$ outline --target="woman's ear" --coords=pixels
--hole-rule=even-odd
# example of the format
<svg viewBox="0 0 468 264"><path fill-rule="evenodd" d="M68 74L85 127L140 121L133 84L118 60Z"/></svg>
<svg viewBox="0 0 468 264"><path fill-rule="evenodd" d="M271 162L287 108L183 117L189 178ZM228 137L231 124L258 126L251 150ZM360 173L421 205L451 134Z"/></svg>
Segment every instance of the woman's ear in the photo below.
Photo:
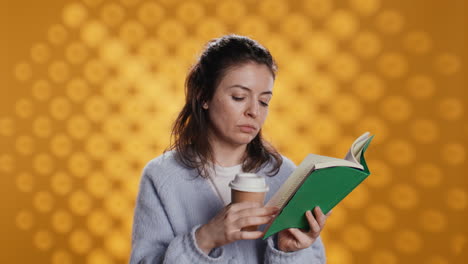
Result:
<svg viewBox="0 0 468 264"><path fill-rule="evenodd" d="M207 110L208 109L208 105L207 102L204 102L202 106L203 108L203 109Z"/></svg>

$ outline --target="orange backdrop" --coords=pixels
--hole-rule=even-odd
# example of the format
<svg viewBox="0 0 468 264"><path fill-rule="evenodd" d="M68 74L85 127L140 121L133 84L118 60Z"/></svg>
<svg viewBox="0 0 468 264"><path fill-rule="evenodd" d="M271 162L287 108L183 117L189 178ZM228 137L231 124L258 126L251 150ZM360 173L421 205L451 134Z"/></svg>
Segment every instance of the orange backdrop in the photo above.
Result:
<svg viewBox="0 0 468 264"><path fill-rule="evenodd" d="M467 252L467 205L466 160L468 128L466 113L467 64L466 1L415 0L411 1L353 0L263 0L192 1L158 0L46 0L42 1L2 0L0 8L1 37L0 48L0 162L2 213L1 218L1 263L124 263L128 261L133 208L141 171L145 163L162 152L168 143L171 123L182 105L184 76L205 42L226 33L236 33L251 36L269 48L277 60L280 68L265 134L282 153L299 163L308 152L343 157L354 138L367 130L376 135L367 155L372 175L336 208L323 234L329 263L421 263L436 264L457 263Z"/></svg>

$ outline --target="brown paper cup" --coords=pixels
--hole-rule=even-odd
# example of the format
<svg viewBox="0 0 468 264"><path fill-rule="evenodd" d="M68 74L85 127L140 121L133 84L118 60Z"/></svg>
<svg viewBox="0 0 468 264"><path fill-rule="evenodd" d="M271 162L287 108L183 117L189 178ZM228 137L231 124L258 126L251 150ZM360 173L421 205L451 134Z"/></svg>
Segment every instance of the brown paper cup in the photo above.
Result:
<svg viewBox="0 0 468 264"><path fill-rule="evenodd" d="M265 194L267 192L251 192L241 191L233 189L231 189L231 197L232 203L249 202L256 202L261 204L262 205L264 204ZM242 231L256 231L258 230L258 226L254 226L243 227Z"/></svg>

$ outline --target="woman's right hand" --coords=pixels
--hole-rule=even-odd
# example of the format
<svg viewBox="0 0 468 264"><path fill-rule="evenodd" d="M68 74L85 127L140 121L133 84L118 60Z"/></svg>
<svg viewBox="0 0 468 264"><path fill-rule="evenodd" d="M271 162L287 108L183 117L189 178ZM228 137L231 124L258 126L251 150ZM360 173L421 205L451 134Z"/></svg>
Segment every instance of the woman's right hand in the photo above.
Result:
<svg viewBox="0 0 468 264"><path fill-rule="evenodd" d="M241 229L248 226L267 224L279 210L275 207L262 207L259 203L249 202L243 202L241 203L228 204L225 208L206 224L201 226L196 232L195 235L197 244L207 255L214 248L228 244L238 240L253 239L258 239L263 235L263 231L242 231Z"/></svg>

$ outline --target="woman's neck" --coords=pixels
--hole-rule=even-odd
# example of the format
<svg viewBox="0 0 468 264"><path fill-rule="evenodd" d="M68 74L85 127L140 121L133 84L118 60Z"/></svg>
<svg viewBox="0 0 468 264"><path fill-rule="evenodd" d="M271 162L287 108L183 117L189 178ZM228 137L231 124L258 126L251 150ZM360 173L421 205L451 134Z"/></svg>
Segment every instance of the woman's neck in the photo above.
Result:
<svg viewBox="0 0 468 264"><path fill-rule="evenodd" d="M229 144L215 140L211 140L210 143L211 148L214 160L217 165L224 167L229 167L237 165L243 162L246 152L246 145L235 145Z"/></svg>

